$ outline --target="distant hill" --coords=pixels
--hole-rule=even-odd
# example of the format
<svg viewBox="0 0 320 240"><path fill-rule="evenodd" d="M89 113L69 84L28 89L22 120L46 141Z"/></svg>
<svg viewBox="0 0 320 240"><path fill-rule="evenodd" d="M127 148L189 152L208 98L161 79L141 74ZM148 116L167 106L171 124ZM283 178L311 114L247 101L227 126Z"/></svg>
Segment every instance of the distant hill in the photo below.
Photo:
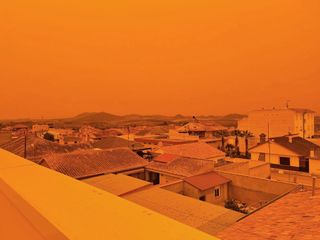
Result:
<svg viewBox="0 0 320 240"><path fill-rule="evenodd" d="M119 116L103 112L86 112L88 113L83 113L76 116L72 118L69 118L68 121L75 122L87 123L96 122L105 122L117 120L122 118Z"/></svg>

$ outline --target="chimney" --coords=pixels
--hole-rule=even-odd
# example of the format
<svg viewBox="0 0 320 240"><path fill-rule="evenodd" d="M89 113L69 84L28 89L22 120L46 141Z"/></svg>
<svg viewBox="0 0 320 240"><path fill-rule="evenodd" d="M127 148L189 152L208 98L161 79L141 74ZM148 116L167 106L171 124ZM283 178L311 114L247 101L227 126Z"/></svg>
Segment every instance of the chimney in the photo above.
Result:
<svg viewBox="0 0 320 240"><path fill-rule="evenodd" d="M262 144L266 142L266 136L263 132L261 135L260 133L260 144Z"/></svg>
<svg viewBox="0 0 320 240"><path fill-rule="evenodd" d="M288 136L289 143L293 143L293 136Z"/></svg>
<svg viewBox="0 0 320 240"><path fill-rule="evenodd" d="M310 158L315 158L315 150L310 150Z"/></svg>

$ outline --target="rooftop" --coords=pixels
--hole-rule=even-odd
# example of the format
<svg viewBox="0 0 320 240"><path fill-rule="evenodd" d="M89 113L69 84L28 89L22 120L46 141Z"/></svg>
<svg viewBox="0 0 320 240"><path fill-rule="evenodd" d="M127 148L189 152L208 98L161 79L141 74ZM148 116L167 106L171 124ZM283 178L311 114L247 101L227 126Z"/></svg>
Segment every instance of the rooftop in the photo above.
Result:
<svg viewBox="0 0 320 240"><path fill-rule="evenodd" d="M195 158L202 159L207 159L219 157L225 157L225 153L210 145L202 142L198 142L194 143L191 143L175 145L162 147L160 150L164 153L179 155L185 157Z"/></svg>
<svg viewBox="0 0 320 240"><path fill-rule="evenodd" d="M200 190L203 191L207 190L226 183L232 181L220 175L214 171L212 171L210 172L194 176L189 177L184 179L184 181L190 184Z"/></svg>
<svg viewBox="0 0 320 240"><path fill-rule="evenodd" d="M271 141L272 142L276 143L289 150L301 156L310 157L310 153L311 151L315 151L316 152L314 153L319 155L320 151L320 146L312 142L300 137L296 136L282 136L284 137L280 137L272 138ZM251 151L262 144L258 144L258 145L250 149ZM290 139L291 137L292 141L290 143Z"/></svg>
<svg viewBox="0 0 320 240"><path fill-rule="evenodd" d="M291 193L249 216L218 234L219 237L224 240L235 240L233 239L242 240L270 239L289 240L302 240L319 239L320 237L319 223L320 219L320 196L318 195L312 197L310 191L299 192Z"/></svg>
<svg viewBox="0 0 320 240"><path fill-rule="evenodd" d="M223 207L200 201L196 199L192 198L157 187L154 187L149 189L122 196L135 203L169 217L187 225L191 226L200 230L213 235L229 226L245 215L238 212L227 209ZM190 239L188 236L186 239Z"/></svg>
<svg viewBox="0 0 320 240"><path fill-rule="evenodd" d="M120 174L106 174L108 175L103 175L85 179L82 181L84 182L91 185L111 193L119 196L120 195L146 187L151 185L151 183L132 177L126 175Z"/></svg>
<svg viewBox="0 0 320 240"><path fill-rule="evenodd" d="M181 157L182 156L171 154L162 154L158 156L153 159L155 162L168 163Z"/></svg>
<svg viewBox="0 0 320 240"><path fill-rule="evenodd" d="M81 149L88 149L92 147L88 144L81 144L63 145L53 142L34 136L28 135L26 143L27 145L26 154L27 152L27 158L33 160L40 160L44 156L48 154L59 153L67 153L75 151ZM24 156L24 150L25 140L24 136L19 138L5 143L0 145L0 149L1 148L22 157Z"/></svg>
<svg viewBox="0 0 320 240"><path fill-rule="evenodd" d="M179 156L177 156L177 158L167 162L162 161L164 162L154 161L152 162L145 168L150 171L161 172L163 172L169 174L176 175L182 177L187 177L203 173L208 172L213 170L214 166L213 162L209 160L204 160Z"/></svg>
<svg viewBox="0 0 320 240"><path fill-rule="evenodd" d="M25 201L58 230L69 239L86 240L110 239L114 240L141 239L139 240L150 239L150 235L155 239L165 239L172 240L176 239L205 240L217 239L216 238L190 227L180 223L153 211L142 207L102 190L71 178L33 163L6 151L0 149L0 178L21 198ZM0 236L5 236L7 230L12 230L10 237L5 239L12 239L19 234L17 229L22 230L22 222L16 221L11 225L11 219L6 219L5 225L1 224L0 231ZM9 229L3 228L9 224ZM14 197L14 201L18 200ZM25 235L22 239L26 239Z"/></svg>
<svg viewBox="0 0 320 240"><path fill-rule="evenodd" d="M188 123L177 130L179 131L177 132L199 132L212 131L216 131L227 130L227 128L223 126L216 124L207 124L200 122L190 122L192 123Z"/></svg>
<svg viewBox="0 0 320 240"><path fill-rule="evenodd" d="M12 239L49 240L66 240L68 239L37 211L31 206L23 199L11 188L0 178L0 212L1 210L0 219L1 224L0 233L1 239Z"/></svg>
<svg viewBox="0 0 320 240"><path fill-rule="evenodd" d="M92 144L94 148L107 149L123 147L126 147L134 149L139 149L144 148L144 145L140 143L134 141L130 141L119 137L109 136L110 137L106 137Z"/></svg>
<svg viewBox="0 0 320 240"><path fill-rule="evenodd" d="M62 154L57 154L44 157L44 159L40 164L49 168L62 173L69 176L79 179L98 175L103 174L120 172L145 167L148 163L147 161L140 157L129 149L119 148L120 149L104 150L83 150L70 153Z"/></svg>

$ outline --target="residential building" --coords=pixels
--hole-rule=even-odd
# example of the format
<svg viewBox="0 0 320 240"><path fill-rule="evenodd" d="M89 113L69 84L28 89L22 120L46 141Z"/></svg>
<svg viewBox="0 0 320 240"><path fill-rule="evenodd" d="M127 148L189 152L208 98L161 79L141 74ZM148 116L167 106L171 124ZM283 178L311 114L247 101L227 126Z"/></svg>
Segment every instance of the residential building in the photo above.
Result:
<svg viewBox="0 0 320 240"><path fill-rule="evenodd" d="M218 232L222 231L230 226L246 215L217 205L216 205L205 202L173 192L167 190L159 187L152 187L154 188L149 188L123 195L122 197L134 203L171 218L179 222L187 225L214 236ZM191 239L189 236L185 239Z"/></svg>
<svg viewBox="0 0 320 240"><path fill-rule="evenodd" d="M217 238L174 220L157 212L138 205L102 190L38 165L6 151L0 149L0 208L1 212L0 217L1 226L0 231L1 239L60 240L70 239L85 240L96 240L103 239L122 240L133 239L146 240L151 238L172 240L181 239L190 239L213 240Z"/></svg>
<svg viewBox="0 0 320 240"><path fill-rule="evenodd" d="M49 129L49 125L45 124L36 124L32 126L32 130L31 131L36 134L47 132Z"/></svg>
<svg viewBox="0 0 320 240"><path fill-rule="evenodd" d="M288 108L284 109L265 109L253 111L248 114L248 117L238 121L238 130L248 131L254 135L255 137L259 137L260 134L264 134L270 137L278 137L290 134L296 134L303 138L311 138L315 134L314 123L315 116L315 112L307 109Z"/></svg>
<svg viewBox="0 0 320 240"><path fill-rule="evenodd" d="M294 239L301 240L320 239L319 221L320 215L320 200L319 196L312 196L311 191L305 191L302 190L298 191L294 191L279 199L267 206L241 220L230 227L217 234L222 240L227 240L272 239L287 239L285 240ZM320 194L317 191L316 194Z"/></svg>
<svg viewBox="0 0 320 240"><path fill-rule="evenodd" d="M23 136L19 138L0 144L0 148L4 149L17 155L28 159L37 162L42 160L43 156L51 154L66 153L72 152L81 149L89 149L93 147L89 144L82 144L62 145L55 142L52 142L39 137L34 136L29 134L25 137Z"/></svg>
<svg viewBox="0 0 320 240"><path fill-rule="evenodd" d="M224 205L225 201L229 199L228 195L229 191L228 188L228 184L232 181L216 173L218 172L213 171L206 173L185 178L184 179L184 194L191 197L199 199L199 200L209 202L215 204L219 204Z"/></svg>
<svg viewBox="0 0 320 240"><path fill-rule="evenodd" d="M211 160L191 158L172 154L164 154L155 158L146 168L146 180L154 183L155 184L164 184L168 183L191 176L211 171L214 169L214 162Z"/></svg>
<svg viewBox="0 0 320 240"><path fill-rule="evenodd" d="M200 138L212 138L216 132L219 132L228 130L228 128L222 126L217 124L210 124L202 122L196 120L196 121L188 123L178 129L177 128L177 132L182 133L187 133L192 136L197 136Z"/></svg>
<svg viewBox="0 0 320 240"><path fill-rule="evenodd" d="M170 154L177 155L185 157L211 160L215 162L219 161L220 159L224 159L226 154L218 149L203 142L198 142L194 143L181 144L177 145L167 146L162 147L158 150L156 152L161 154L165 153Z"/></svg>
<svg viewBox="0 0 320 240"><path fill-rule="evenodd" d="M77 179L82 179L105 174L114 173L121 173L143 179L145 178L145 171L144 169L148 162L129 149L123 148L118 149L102 150L93 150L91 149L62 154L49 155L44 157L40 164L44 166L64 174Z"/></svg>
<svg viewBox="0 0 320 240"><path fill-rule="evenodd" d="M282 137L278 137L269 139L269 141L263 142L252 148L249 151L253 160L257 160L264 161L270 163L272 168L278 168L288 170L300 171L309 173L313 173L313 171L318 171L314 165L314 163L310 169L310 161L320 159L320 147L317 145L301 137L297 136L286 136ZM318 169L320 168L319 164Z"/></svg>

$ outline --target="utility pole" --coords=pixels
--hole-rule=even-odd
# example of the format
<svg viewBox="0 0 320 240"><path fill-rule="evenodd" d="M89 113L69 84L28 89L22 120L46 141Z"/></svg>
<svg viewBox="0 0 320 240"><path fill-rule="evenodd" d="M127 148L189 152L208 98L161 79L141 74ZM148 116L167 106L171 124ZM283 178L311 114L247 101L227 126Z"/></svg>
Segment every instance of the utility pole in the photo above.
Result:
<svg viewBox="0 0 320 240"><path fill-rule="evenodd" d="M268 143L269 157L269 164L271 164L271 153L270 138L270 124L268 120Z"/></svg>
<svg viewBox="0 0 320 240"><path fill-rule="evenodd" d="M128 132L128 147L130 150L130 127L128 124L127 128Z"/></svg>
<svg viewBox="0 0 320 240"><path fill-rule="evenodd" d="M25 129L24 134L24 157L26 160L27 156L27 129Z"/></svg>

